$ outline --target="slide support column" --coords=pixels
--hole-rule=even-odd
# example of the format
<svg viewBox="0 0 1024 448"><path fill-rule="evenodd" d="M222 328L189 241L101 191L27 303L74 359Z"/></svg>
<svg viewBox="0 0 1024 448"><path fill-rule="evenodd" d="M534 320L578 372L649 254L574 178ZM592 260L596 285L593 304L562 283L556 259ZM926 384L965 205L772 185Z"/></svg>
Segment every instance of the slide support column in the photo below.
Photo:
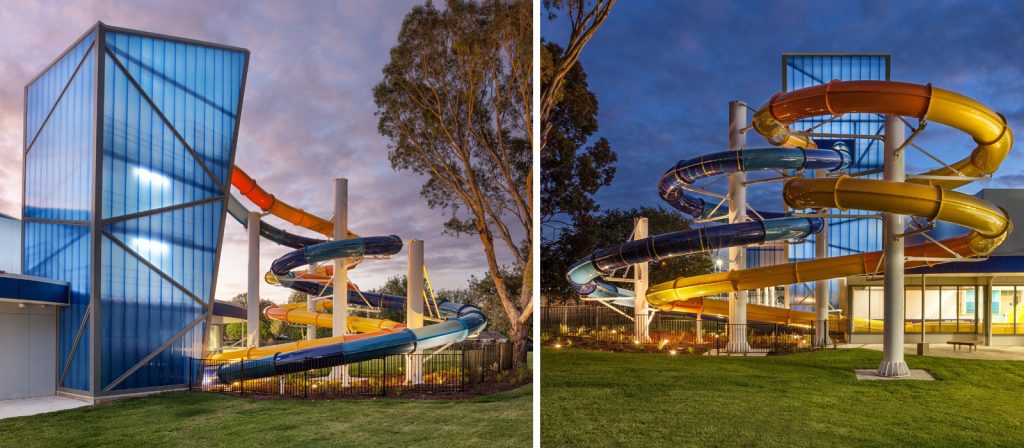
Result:
<svg viewBox="0 0 1024 448"><path fill-rule="evenodd" d="M883 358L876 375L884 377L905 377L911 375L904 358L905 329L904 318L904 274L904 240L900 235L904 232L903 215L894 213L884 213L883 245L884 267L884 313ZM904 125L897 115L885 115L884 168L884 180L894 182L905 182L905 161L903 152L896 153L896 149L905 141Z"/></svg>
<svg viewBox="0 0 1024 448"><path fill-rule="evenodd" d="M420 240L409 240L408 246L407 289L406 312L406 327L411 330L423 328L424 288L424 242ZM422 349L417 348L413 353L406 355L406 383L411 384L422 384L423 364Z"/></svg>
<svg viewBox="0 0 1024 448"><path fill-rule="evenodd" d="M249 211L247 232L248 240L247 299L247 348L260 347L259 320L260 309L259 298L259 281L260 223L261 217L259 212Z"/></svg>
<svg viewBox="0 0 1024 448"><path fill-rule="evenodd" d="M747 353L750 349L747 339L746 322L747 291L730 292L729 339L727 352ZM746 175L742 170L729 174L729 223L738 223L746 221ZM741 151L746 143L746 136L742 130L747 124L747 114L746 105L741 101L734 100L729 102L729 151ZM746 246L729 247L729 271L746 269L745 256Z"/></svg>
<svg viewBox="0 0 1024 448"><path fill-rule="evenodd" d="M317 297L311 294L307 294L307 311L313 313L311 312L316 312L316 301ZM311 324L307 325L306 340L312 340L316 339L317 327L316 325ZM308 272L312 273L316 271L316 270L311 264L308 268Z"/></svg>
<svg viewBox="0 0 1024 448"><path fill-rule="evenodd" d="M635 339L640 343L646 343L650 342L649 328L648 326L649 308L646 298L649 281L649 263L639 263L634 266L635 293L634 322L634 331ZM639 240L647 238L649 234L648 229L648 219L644 217L634 219L634 235L633 240Z"/></svg>
<svg viewBox="0 0 1024 448"><path fill-rule="evenodd" d="M829 290L829 280L820 280L815 282L815 301L816 319L814 345L824 347L830 344L830 340L827 327L828 323L828 310L830 305ZM815 258L819 260L828 258L828 251L829 231L827 219L823 218L823 228L815 237ZM820 178L827 177L827 170L815 170L815 177ZM821 212L826 213L827 209Z"/></svg>
<svg viewBox="0 0 1024 448"><path fill-rule="evenodd" d="M348 282L348 271L344 258L334 258L333 262L334 268L332 280L333 295L332 336L337 337L347 334L348 300L347 286ZM348 220L347 211L347 178L335 179L333 240L338 241L347 239ZM341 378L343 387L348 387L350 383L350 378L347 366L334 367L333 378Z"/></svg>

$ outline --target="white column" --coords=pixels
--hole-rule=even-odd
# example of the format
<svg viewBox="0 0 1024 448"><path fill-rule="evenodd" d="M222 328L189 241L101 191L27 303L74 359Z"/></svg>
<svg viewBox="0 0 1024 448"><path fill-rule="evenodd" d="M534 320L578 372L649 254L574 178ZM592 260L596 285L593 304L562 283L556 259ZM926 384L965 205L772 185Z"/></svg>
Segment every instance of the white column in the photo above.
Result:
<svg viewBox="0 0 1024 448"><path fill-rule="evenodd" d="M730 294L730 309L729 322L730 326L728 352L748 352L750 348L747 341L746 318L747 291L739 291ZM729 174L729 194L730 198L728 219L729 223L738 223L746 221L746 175L743 171ZM745 103L739 101L730 101L729 106L729 150L736 151L742 150L746 143L746 136L741 130L747 123ZM730 247L728 251L729 255L729 271L746 269L745 254L746 247Z"/></svg>
<svg viewBox="0 0 1024 448"><path fill-rule="evenodd" d="M209 352L214 353L218 353L223 349L224 328L224 324L211 324L210 327L209 348Z"/></svg>
<svg viewBox="0 0 1024 448"><path fill-rule="evenodd" d="M344 258L334 258L333 262L334 268L332 280L333 295L332 336L338 337L347 334L348 300L347 286L348 282L348 271ZM347 239L348 220L347 211L347 178L335 179L334 215L333 240L338 241ZM343 386L347 386L351 383L347 366L340 366L334 369L334 378L341 378Z"/></svg>
<svg viewBox="0 0 1024 448"><path fill-rule="evenodd" d="M829 280L820 280L815 282L815 303L816 315L815 336L814 344L818 346L824 346L830 343L828 332L826 328L828 316L829 302ZM815 237L815 258L821 260L828 257L828 247L829 231L827 219L822 218L824 222L822 230ZM816 170L815 177L823 178L827 176L827 170Z"/></svg>
<svg viewBox="0 0 1024 448"><path fill-rule="evenodd" d="M639 263L634 266L635 293L634 322L634 335L637 341L644 343L650 342L648 322L649 307L646 299L646 295L649 284L649 263ZM638 240L647 238L649 234L648 229L648 219L644 217L634 219L634 240Z"/></svg>
<svg viewBox="0 0 1024 448"><path fill-rule="evenodd" d="M424 320L423 316L424 302L424 242L420 240L409 240L408 245L407 284L406 317L406 328L411 329L423 328ZM422 350L418 348L411 355L406 355L406 381L410 384L422 384Z"/></svg>
<svg viewBox="0 0 1024 448"><path fill-rule="evenodd" d="M307 311L312 312L316 312L316 301L317 297L311 294L307 294ZM311 324L307 326L306 340L312 340L316 339L317 327L318 326ZM317 270L311 264L308 268L308 272L313 273Z"/></svg>
<svg viewBox="0 0 1024 448"><path fill-rule="evenodd" d="M260 307L259 300L259 282L260 278L259 265L260 239L260 223L261 217L259 213L250 211L248 218L248 225L247 229L248 243L247 298L247 347L260 347L259 322Z"/></svg>
<svg viewBox="0 0 1024 448"><path fill-rule="evenodd" d="M903 377L911 375L904 358L905 328L904 317L904 284L904 239L899 236L904 230L903 216L895 213L884 213L883 245L884 267L884 311L883 360L878 369L877 375L887 377ZM903 152L897 153L896 149L904 142L904 125L897 115L885 115L884 168L884 179L893 182L905 182L905 161Z"/></svg>
<svg viewBox="0 0 1024 448"><path fill-rule="evenodd" d="M703 333L702 318L702 314L698 313L696 318L695 329L695 343L700 344L704 343Z"/></svg>

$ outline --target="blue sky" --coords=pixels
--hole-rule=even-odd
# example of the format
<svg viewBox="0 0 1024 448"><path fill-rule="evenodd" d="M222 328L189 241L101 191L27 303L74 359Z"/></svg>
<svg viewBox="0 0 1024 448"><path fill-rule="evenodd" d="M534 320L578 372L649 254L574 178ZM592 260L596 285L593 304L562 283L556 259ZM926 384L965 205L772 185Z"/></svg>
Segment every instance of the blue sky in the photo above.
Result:
<svg viewBox="0 0 1024 448"><path fill-rule="evenodd" d="M727 149L728 101L739 98L758 108L781 88L781 54L785 52L887 52L892 54L891 80L931 84L971 96L1006 116L1012 129L1024 136L1024 2L880 1L687 1L621 0L615 5L607 21L584 50L581 60L600 103L599 135L607 138L620 157L614 183L600 191L596 199L606 209L662 204L654 187L661 174L680 159ZM950 162L964 158L974 146L969 138L956 131L933 124L916 142ZM987 187L1024 187L1024 177L1017 168L1024 159L1024 150L1013 151L993 180L965 186L962 191L971 192ZM552 21L544 18L541 24L543 38L564 45L569 30L563 17ZM767 210L782 206L778 186L751 192L752 201ZM908 159L908 174L936 166L914 150ZM763 139L749 132L748 147L766 146Z"/></svg>
<svg viewBox="0 0 1024 448"><path fill-rule="evenodd" d="M23 85L99 19L109 24L248 48L251 54L236 163L278 197L325 217L331 216L333 178L349 177L350 228L362 235L398 235L406 239L424 239L426 262L435 288L462 288L471 274L481 275L487 267L476 236L453 237L442 234L443 215L428 208L418 194L424 179L409 172L394 173L386 157L388 141L378 134L371 88L378 83L405 14L419 1L252 1L228 0L124 1L88 0L72 2L54 1L0 1L0 101L0 157L9 163L0 163L0 212L21 216L21 173ZM246 252L244 228L228 218L216 297L223 300L245 290ZM405 252L388 261L363 263L349 277L365 289L380 285L390 275L406 272ZM262 270L288 249L265 241L261 253ZM288 289L262 284L261 296L277 300L287 298ZM311 234L270 217L278 225L300 233Z"/></svg>

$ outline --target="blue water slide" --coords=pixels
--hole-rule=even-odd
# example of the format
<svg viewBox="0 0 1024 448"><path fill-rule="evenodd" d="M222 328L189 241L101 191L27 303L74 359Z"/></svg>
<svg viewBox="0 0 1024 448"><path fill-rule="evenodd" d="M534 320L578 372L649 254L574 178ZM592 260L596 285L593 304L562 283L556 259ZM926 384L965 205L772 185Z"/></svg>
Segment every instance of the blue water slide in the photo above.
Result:
<svg viewBox="0 0 1024 448"><path fill-rule="evenodd" d="M633 291L597 280L602 276L637 263L656 262L669 258L733 247L797 238L804 238L821 230L824 224L821 218L794 217L778 212L757 211L757 215L747 215L758 220L666 233L603 248L573 263L565 276L576 293L593 298L630 299L634 296ZM674 208L697 219L716 220L726 217L726 210L715 211L701 198L689 195L686 189L699 179L717 175L758 170L842 170L850 164L849 153L831 149L776 148L757 148L715 153L681 161L663 175L658 184L659 195ZM631 306L633 300L624 300L616 303Z"/></svg>
<svg viewBox="0 0 1024 448"><path fill-rule="evenodd" d="M394 355L407 354L419 350L436 348L474 336L486 327L487 317L474 306L443 302L439 306L442 316L449 316L447 321L416 329L406 329L395 333L290 352L239 362L226 363L208 373L204 383L209 385L228 384L239 381L300 372L312 369L337 366Z"/></svg>

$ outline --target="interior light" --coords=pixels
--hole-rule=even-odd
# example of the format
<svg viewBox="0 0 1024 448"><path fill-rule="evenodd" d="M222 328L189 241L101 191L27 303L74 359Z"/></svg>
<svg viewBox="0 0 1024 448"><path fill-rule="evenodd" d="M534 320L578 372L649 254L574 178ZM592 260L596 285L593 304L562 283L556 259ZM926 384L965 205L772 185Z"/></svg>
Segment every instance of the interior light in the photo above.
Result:
<svg viewBox="0 0 1024 448"><path fill-rule="evenodd" d="M169 251L169 247L166 243L142 238L132 238L132 244L133 248L142 255L161 255L166 253Z"/></svg>
<svg viewBox="0 0 1024 448"><path fill-rule="evenodd" d="M166 177L162 175L140 167L135 167L133 171L135 175L139 180L140 183L145 185L159 187L168 187L170 184L170 180Z"/></svg>

